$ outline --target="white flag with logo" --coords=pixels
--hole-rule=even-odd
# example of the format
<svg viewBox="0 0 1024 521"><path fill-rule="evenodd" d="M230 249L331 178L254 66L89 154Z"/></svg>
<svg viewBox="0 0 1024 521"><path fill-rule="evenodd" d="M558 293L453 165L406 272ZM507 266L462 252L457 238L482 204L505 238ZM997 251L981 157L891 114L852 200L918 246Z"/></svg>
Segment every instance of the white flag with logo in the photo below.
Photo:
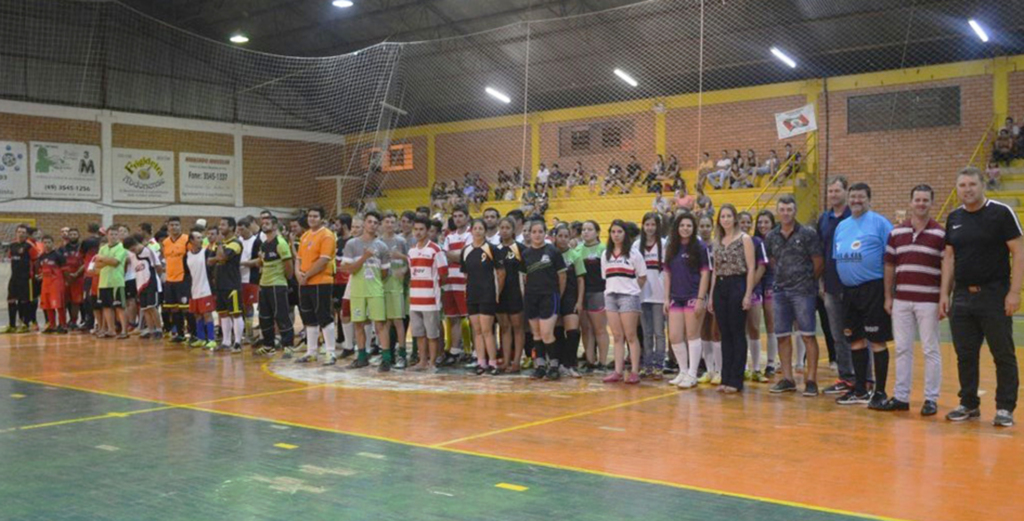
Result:
<svg viewBox="0 0 1024 521"><path fill-rule="evenodd" d="M817 130L814 105L808 104L797 109L781 113L775 114L778 137L780 140Z"/></svg>

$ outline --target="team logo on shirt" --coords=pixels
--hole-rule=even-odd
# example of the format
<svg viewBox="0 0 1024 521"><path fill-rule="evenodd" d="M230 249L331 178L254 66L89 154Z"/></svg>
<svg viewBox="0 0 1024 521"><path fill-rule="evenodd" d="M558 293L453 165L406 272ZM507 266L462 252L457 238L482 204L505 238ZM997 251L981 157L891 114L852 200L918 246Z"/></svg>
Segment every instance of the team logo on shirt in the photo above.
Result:
<svg viewBox="0 0 1024 521"><path fill-rule="evenodd" d="M862 243L860 240L856 240L851 243L850 248L855 251L860 249L862 245Z"/></svg>

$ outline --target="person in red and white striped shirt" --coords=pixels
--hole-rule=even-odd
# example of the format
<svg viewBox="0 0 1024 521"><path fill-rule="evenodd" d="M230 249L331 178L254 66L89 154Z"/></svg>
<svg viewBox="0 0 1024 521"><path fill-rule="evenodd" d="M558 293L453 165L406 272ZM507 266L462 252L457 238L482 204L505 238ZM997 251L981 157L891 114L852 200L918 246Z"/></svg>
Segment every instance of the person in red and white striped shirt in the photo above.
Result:
<svg viewBox="0 0 1024 521"><path fill-rule="evenodd" d="M466 276L461 270L461 251L470 242L472 237L468 227L469 219L468 208L464 205L457 205L452 212L452 220L455 226L455 230L448 232L443 242L443 247L449 266L448 278L443 288L444 292L442 298L444 312L448 322L451 333L449 346L452 355L460 355L463 351L461 343L462 337L462 319L468 316L466 294ZM445 363L450 364L456 361L453 357L446 357Z"/></svg>
<svg viewBox="0 0 1024 521"><path fill-rule="evenodd" d="M911 190L911 217L890 232L884 258L885 309L891 316L896 352L896 377L894 395L883 405L883 410L896 411L909 411L909 396L911 387L915 332L919 332L925 359L925 401L920 413L925 416L936 415L941 381L941 356L939 340L939 324L938 305L940 293L942 257L945 246L945 230L930 215L934 197L933 189L928 185L918 185Z"/></svg>
<svg viewBox="0 0 1024 521"><path fill-rule="evenodd" d="M420 361L412 370L424 370L432 366L438 355L440 346L441 281L448 278L448 266L446 256L442 248L427 238L430 222L428 218L416 217L413 222L412 235L416 242L408 252L410 276L409 301L411 333L418 343L427 352L420 353Z"/></svg>

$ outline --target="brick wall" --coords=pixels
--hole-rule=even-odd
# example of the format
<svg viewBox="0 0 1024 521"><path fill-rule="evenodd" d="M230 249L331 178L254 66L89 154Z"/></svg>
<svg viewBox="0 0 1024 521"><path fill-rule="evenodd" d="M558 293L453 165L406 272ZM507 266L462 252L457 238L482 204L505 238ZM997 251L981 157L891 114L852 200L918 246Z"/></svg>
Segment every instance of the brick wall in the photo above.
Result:
<svg viewBox="0 0 1024 521"><path fill-rule="evenodd" d="M653 111L643 113L540 124L540 137L541 161L549 167L554 163L558 163L561 171L571 171L579 160L587 172L606 172L609 164L614 161L625 167L629 161L629 156L636 155L639 161L648 169L655 161L656 146L655 139L655 119ZM568 154L560 157L560 128L602 122L627 121L633 121L634 138L629 141L623 140L622 149L616 152L584 155L576 155ZM590 138L591 148L601 147L601 135L592 131Z"/></svg>
<svg viewBox="0 0 1024 521"><path fill-rule="evenodd" d="M101 145L101 126L99 122L42 117L38 117L4 113L0 113L0 140L5 140L26 142L33 141L45 141L89 145Z"/></svg>
<svg viewBox="0 0 1024 521"><path fill-rule="evenodd" d="M965 166L992 117L992 79L988 75L902 86L862 89L830 93L829 106L829 139L827 172L831 175L844 175L852 182L867 182L872 188L874 210L892 218L896 211L907 208L910 188L921 183L928 183L934 188L936 196L936 212L953 188L955 173ZM957 127L946 127L847 134L846 106L849 96L918 89L959 84L961 88L961 125ZM826 155L822 149L822 175L824 175ZM824 130L824 122L819 120L819 129Z"/></svg>
<svg viewBox="0 0 1024 521"><path fill-rule="evenodd" d="M5 220L13 220L28 223L30 219L34 219L37 227L44 233L58 237L62 227L74 227L79 229L82 236L87 235L87 228L88 224L93 223L101 224L101 216L97 214L71 214L49 213L30 213L21 214L5 213L3 216Z"/></svg>
<svg viewBox="0 0 1024 521"><path fill-rule="evenodd" d="M316 177L345 174L344 152L342 145L303 142L250 136L244 136L243 141L244 191L244 203L249 206L274 207L307 207L313 204L333 205L335 192L334 181L316 181Z"/></svg>
<svg viewBox="0 0 1024 521"><path fill-rule="evenodd" d="M522 164L524 140L524 135L522 126L451 134L441 134L436 137L436 177L438 181L461 180L466 172L482 174L493 187L496 183L498 170L503 170L508 174L513 168ZM527 129L525 146L526 170L530 169L531 156L529 128Z"/></svg>
<svg viewBox="0 0 1024 521"><path fill-rule="evenodd" d="M1024 121L1024 71L1018 71L1009 73L1009 114L1015 121L1019 126L1021 121Z"/></svg>

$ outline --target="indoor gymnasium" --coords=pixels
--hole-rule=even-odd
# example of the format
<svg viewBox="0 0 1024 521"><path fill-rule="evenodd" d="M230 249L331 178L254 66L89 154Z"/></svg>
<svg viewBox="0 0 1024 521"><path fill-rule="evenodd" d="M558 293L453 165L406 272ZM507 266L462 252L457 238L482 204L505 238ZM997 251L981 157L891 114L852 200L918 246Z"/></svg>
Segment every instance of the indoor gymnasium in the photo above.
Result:
<svg viewBox="0 0 1024 521"><path fill-rule="evenodd" d="M196 519L507 520L974 521L1024 519L1024 439L1015 423L1024 328L1021 304L1024 280L1024 1L946 0L0 0L0 520Z"/></svg>

